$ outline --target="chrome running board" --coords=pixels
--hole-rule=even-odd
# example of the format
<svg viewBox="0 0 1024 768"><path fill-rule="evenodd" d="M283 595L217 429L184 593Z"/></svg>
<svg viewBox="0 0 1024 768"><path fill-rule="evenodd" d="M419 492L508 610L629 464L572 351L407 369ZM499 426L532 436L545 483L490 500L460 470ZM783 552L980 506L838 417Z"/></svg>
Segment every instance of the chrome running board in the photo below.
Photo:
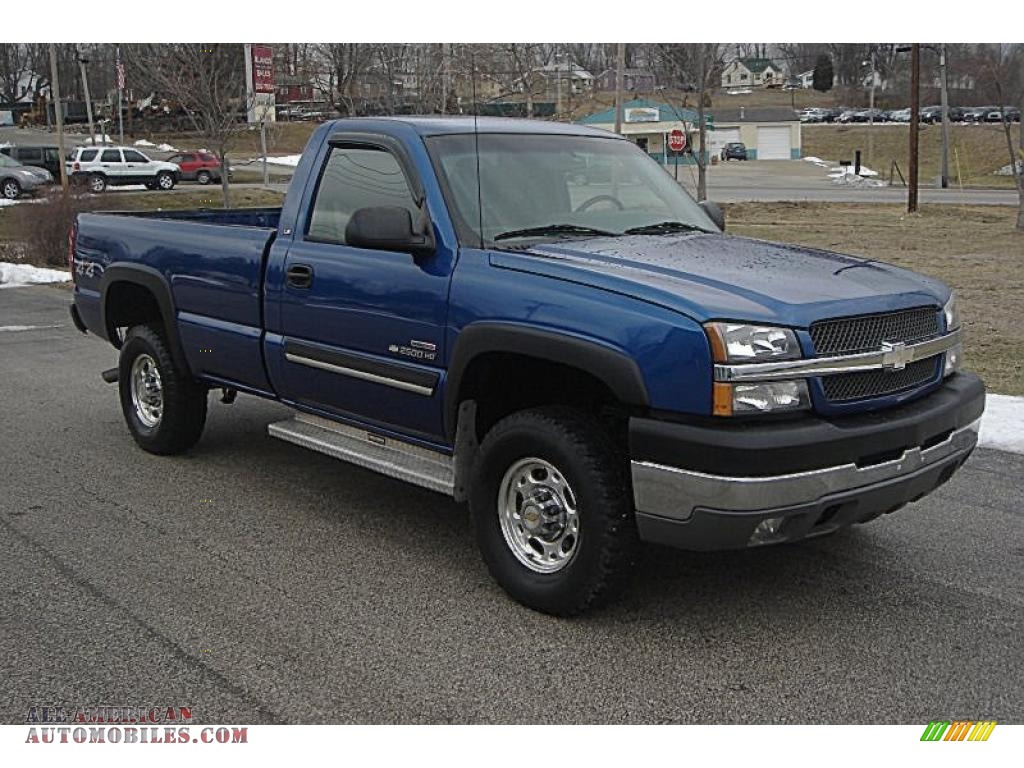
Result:
<svg viewBox="0 0 1024 768"><path fill-rule="evenodd" d="M448 495L452 495L454 486L454 463L452 457L432 450L309 414L298 412L294 418L268 425L268 431L271 436L357 465L367 469Z"/></svg>

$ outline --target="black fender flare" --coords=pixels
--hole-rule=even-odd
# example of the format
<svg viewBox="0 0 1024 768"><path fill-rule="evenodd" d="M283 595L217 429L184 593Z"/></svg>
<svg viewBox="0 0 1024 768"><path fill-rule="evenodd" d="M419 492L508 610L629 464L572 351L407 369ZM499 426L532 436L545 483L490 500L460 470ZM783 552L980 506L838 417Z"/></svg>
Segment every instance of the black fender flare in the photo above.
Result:
<svg viewBox="0 0 1024 768"><path fill-rule="evenodd" d="M459 334L449 363L445 389L444 413L446 433L451 438L455 437L460 404L458 400L463 376L473 360L483 354L498 352L526 355L576 368L604 382L618 399L625 404L646 407L650 404L644 379L634 359L622 352L595 340L591 340L560 332L530 327L513 323L483 321L468 325Z"/></svg>
<svg viewBox="0 0 1024 768"><path fill-rule="evenodd" d="M154 268L145 265L129 263L113 263L106 268L101 279L99 289L101 296L101 326L99 335L119 348L120 344L116 336L111 334L112 327L107 319L108 291L112 285L119 283L129 283L143 287L150 291L155 298L159 308L165 336L175 363L181 371L190 372L178 331L176 312L170 288L163 274Z"/></svg>

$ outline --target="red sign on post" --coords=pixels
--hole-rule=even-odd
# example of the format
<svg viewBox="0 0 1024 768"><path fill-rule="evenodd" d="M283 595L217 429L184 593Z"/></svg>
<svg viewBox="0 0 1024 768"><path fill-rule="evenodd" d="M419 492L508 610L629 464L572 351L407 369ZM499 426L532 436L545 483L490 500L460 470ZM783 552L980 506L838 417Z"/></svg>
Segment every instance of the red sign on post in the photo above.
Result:
<svg viewBox="0 0 1024 768"><path fill-rule="evenodd" d="M274 93L275 89L273 65L273 49L267 45L252 44L251 48L253 93Z"/></svg>
<svg viewBox="0 0 1024 768"><path fill-rule="evenodd" d="M674 129L669 133L668 142L669 149L674 152L681 152L685 150L687 145L687 138L685 133L679 129Z"/></svg>

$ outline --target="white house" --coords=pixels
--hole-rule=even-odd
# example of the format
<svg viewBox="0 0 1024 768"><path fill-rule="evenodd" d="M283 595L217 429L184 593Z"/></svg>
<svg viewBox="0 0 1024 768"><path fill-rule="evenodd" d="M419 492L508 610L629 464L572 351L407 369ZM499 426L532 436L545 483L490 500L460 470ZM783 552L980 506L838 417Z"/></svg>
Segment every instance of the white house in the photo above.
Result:
<svg viewBox="0 0 1024 768"><path fill-rule="evenodd" d="M774 84L781 85L784 81L784 71L769 59L761 58L740 58L727 63L722 73L721 82L722 88L751 87L768 86Z"/></svg>

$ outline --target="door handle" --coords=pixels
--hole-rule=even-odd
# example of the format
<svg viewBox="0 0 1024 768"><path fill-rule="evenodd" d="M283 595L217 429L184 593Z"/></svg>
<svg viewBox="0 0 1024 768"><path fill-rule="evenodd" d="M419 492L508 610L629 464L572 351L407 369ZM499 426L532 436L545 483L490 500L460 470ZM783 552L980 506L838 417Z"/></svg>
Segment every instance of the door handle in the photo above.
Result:
<svg viewBox="0 0 1024 768"><path fill-rule="evenodd" d="M307 288L311 286L313 275L313 268L304 264L294 264L288 268L286 275L287 284L293 287L300 288Z"/></svg>

